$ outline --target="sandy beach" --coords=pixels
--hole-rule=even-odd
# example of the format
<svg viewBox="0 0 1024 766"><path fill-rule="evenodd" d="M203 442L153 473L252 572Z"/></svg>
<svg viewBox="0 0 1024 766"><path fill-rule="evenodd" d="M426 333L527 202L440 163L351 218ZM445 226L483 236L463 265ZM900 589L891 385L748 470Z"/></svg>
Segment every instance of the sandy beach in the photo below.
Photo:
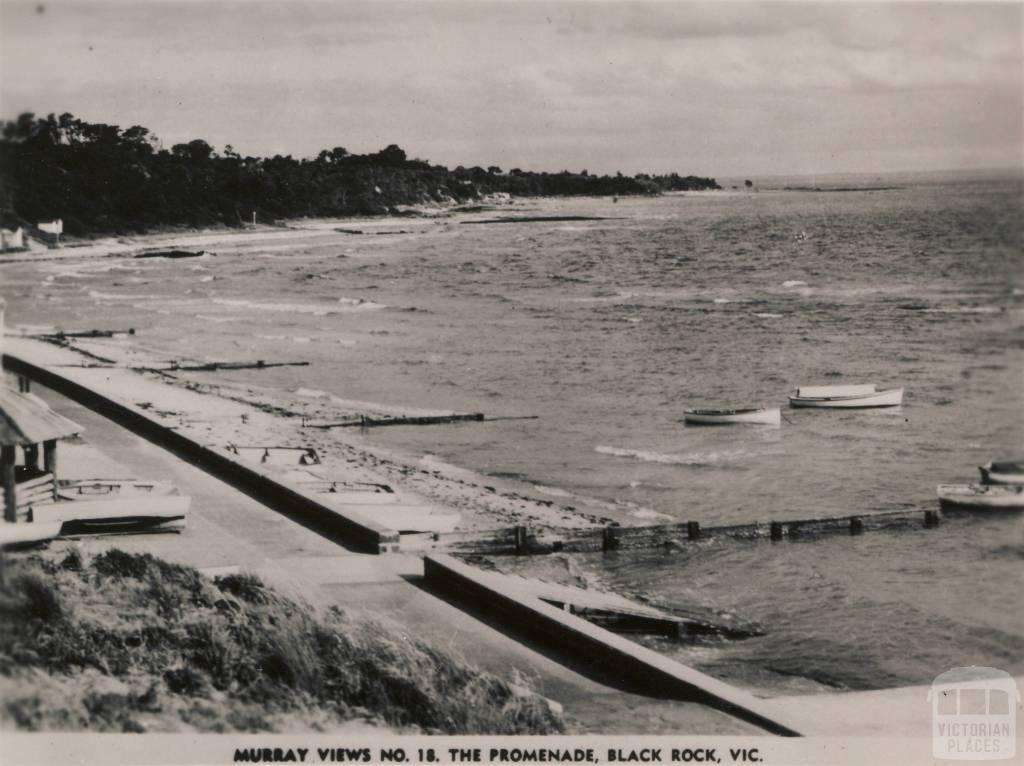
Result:
<svg viewBox="0 0 1024 766"><path fill-rule="evenodd" d="M456 531L487 530L526 524L540 530L575 529L607 523L607 519L581 509L529 496L516 490L514 482L497 480L439 461L427 461L359 443L358 428L318 428L304 424L342 422L363 416L374 418L442 416L449 413L413 407L397 408L366 402L352 402L350 411L341 410L337 399L222 384L199 382L180 372L143 372L132 367L160 367L162 359L145 350L137 336L121 336L112 340L65 340L61 346L18 336L16 331L7 333L7 350L47 364L62 367L67 376L146 410L161 423L205 445L237 449L287 483L336 482L343 485L382 484L401 494L405 503L422 504L427 513L459 513ZM319 463L310 464L301 450L315 449ZM272 449L272 455L259 453L262 447L293 449Z"/></svg>

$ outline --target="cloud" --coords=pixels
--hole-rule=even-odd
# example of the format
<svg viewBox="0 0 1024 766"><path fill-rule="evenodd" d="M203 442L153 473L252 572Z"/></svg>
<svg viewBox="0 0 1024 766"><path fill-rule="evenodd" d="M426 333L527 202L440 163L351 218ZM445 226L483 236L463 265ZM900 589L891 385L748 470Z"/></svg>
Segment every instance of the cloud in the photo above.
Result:
<svg viewBox="0 0 1024 766"><path fill-rule="evenodd" d="M882 157L926 134L935 146L989 147L1019 140L1022 84L1021 5L895 3L475 2L99 2L48 0L46 14L35 13L35 4L0 0L0 58L4 117L20 111L71 111L89 120L149 126L168 143L198 137L250 153L314 154L327 145L371 152L392 141L434 162L634 170L700 170L706 174L749 155L753 145L785 169L801 151L793 135L836 163L871 152L854 134L870 135ZM701 167L680 167L679 160L693 157L698 146Z"/></svg>

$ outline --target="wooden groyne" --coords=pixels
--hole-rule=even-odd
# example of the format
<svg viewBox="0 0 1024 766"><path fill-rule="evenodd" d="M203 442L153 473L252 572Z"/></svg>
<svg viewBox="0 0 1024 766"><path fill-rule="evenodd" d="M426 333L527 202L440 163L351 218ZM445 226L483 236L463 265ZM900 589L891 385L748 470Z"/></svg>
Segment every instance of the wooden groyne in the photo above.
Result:
<svg viewBox="0 0 1024 766"><path fill-rule="evenodd" d="M539 532L523 526L468 532L443 533L403 539L403 549L410 550L416 548L487 555L510 555L543 554L555 552L592 552L684 547L690 544L713 540L805 540L827 535L859 535L867 531L920 529L938 526L941 517L937 510L896 510L846 516L760 522L736 525L702 526L696 521L646 526L610 526Z"/></svg>
<svg viewBox="0 0 1024 766"><path fill-rule="evenodd" d="M5 353L0 357L6 370L35 381L103 415L109 419L240 490L267 506L301 522L321 534L355 549L373 553L398 551L399 533L357 514L340 511L326 505L312 493L283 483L263 470L261 466L249 465L232 452L202 444L154 419L143 409L114 399L45 367L34 364L19 357Z"/></svg>
<svg viewBox="0 0 1024 766"><path fill-rule="evenodd" d="M425 425L446 424L462 422L481 422L486 419L483 413L454 414L449 414L426 416L410 416L376 417L361 416L342 421L323 423L308 421L303 421L302 426L308 428L328 429L342 427L359 427L363 428L389 426L410 425Z"/></svg>

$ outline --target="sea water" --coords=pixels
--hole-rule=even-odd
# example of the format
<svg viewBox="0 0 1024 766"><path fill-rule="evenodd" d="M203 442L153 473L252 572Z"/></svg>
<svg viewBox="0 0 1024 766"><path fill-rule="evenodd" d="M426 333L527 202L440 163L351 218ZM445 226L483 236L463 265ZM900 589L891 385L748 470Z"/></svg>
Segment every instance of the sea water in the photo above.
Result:
<svg viewBox="0 0 1024 766"><path fill-rule="evenodd" d="M651 198L526 200L509 207L437 220L404 219L359 227L327 221L304 224L322 236L213 247L214 255L193 259L104 259L16 265L1 269L10 322L61 324L68 329L134 326L138 342L173 357L305 359L310 367L219 374L221 378L320 396L534 419L430 428L398 427L370 431L366 441L526 484L539 497L595 508L625 524L694 520L706 525L936 507L936 484L975 481L979 463L1024 454L1024 218L1019 175L776 180L753 191L688 194ZM924 684L953 665L980 664L1024 673L1024 620L1020 617L1024 516L971 514L948 517L940 528L831 537L810 542L708 543L676 550L563 557L555 562L585 581L672 608L726 616L763 634L742 641L648 642L679 659L727 680L772 691ZM785 399L797 385L861 384L906 388L902 408L857 411L788 410ZM681 423L686 407L783 406L782 427L695 428ZM472 224L505 216L585 216L592 220ZM788 185L844 191L785 190Z"/></svg>

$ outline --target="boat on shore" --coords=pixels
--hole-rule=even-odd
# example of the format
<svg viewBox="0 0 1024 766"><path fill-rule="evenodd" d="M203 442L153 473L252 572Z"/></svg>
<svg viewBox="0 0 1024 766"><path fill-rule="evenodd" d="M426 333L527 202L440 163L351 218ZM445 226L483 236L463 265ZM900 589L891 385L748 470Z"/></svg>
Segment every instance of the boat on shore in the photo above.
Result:
<svg viewBox="0 0 1024 766"><path fill-rule="evenodd" d="M689 409L684 411L684 422L693 425L719 425L742 424L779 426L781 421L781 412L779 408L762 408L712 409Z"/></svg>
<svg viewBox="0 0 1024 766"><path fill-rule="evenodd" d="M137 495L106 497L95 499L65 500L32 506L32 523L58 523L62 524L61 535L76 534L88 534L117 531L122 532L138 531L179 530L184 528L192 497L174 494L145 497Z"/></svg>
<svg viewBox="0 0 1024 766"><path fill-rule="evenodd" d="M0 550L4 550L31 547L51 541L60 535L62 526L60 522L40 523L13 523L4 521L0 523Z"/></svg>
<svg viewBox="0 0 1024 766"><path fill-rule="evenodd" d="M991 461L979 468L983 484L990 485L1024 484L1024 460L1014 460L1012 461Z"/></svg>
<svg viewBox="0 0 1024 766"><path fill-rule="evenodd" d="M1024 485L966 484L968 485L938 485L937 491L941 509L992 510L1024 510Z"/></svg>
<svg viewBox="0 0 1024 766"><path fill-rule="evenodd" d="M127 479L58 480L56 499L32 504L31 509L31 520L26 526L58 525L61 536L84 534L121 533L178 530L184 528L192 497L182 495L171 482Z"/></svg>
<svg viewBox="0 0 1024 766"><path fill-rule="evenodd" d="M151 481L128 479L86 479L82 480L59 480L57 484L58 497L65 500L78 500L112 497L152 497L178 494L178 490L172 483L164 481Z"/></svg>
<svg viewBox="0 0 1024 766"><path fill-rule="evenodd" d="M797 388L795 395L789 397L790 407L817 408L866 408L898 406L902 404L904 388L878 390L874 384L860 385L830 386L807 386Z"/></svg>

